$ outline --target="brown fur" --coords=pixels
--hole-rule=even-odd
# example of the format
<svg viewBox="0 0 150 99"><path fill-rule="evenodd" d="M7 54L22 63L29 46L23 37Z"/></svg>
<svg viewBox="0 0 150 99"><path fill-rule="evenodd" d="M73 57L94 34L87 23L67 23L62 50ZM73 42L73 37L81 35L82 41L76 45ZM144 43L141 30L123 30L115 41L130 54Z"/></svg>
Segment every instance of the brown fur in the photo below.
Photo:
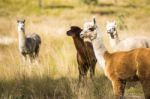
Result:
<svg viewBox="0 0 150 99"><path fill-rule="evenodd" d="M79 82L86 78L88 70L90 69L90 77L93 78L93 76L95 73L95 66L97 61L94 53L92 43L90 42L84 42L80 37L80 33L82 30L82 29L76 26L72 26L70 30L67 31L67 35L70 36L72 36L77 52L77 58L79 73Z"/></svg>
<svg viewBox="0 0 150 99"><path fill-rule="evenodd" d="M124 92L125 88L126 81L133 81L137 80L141 82L145 96L146 99L150 99L150 49L148 48L138 48L140 49L131 50L133 51L121 52L111 53L105 52L104 56L106 64L105 71L106 76L111 80L113 86L114 94L116 95L117 99L123 97Z"/></svg>

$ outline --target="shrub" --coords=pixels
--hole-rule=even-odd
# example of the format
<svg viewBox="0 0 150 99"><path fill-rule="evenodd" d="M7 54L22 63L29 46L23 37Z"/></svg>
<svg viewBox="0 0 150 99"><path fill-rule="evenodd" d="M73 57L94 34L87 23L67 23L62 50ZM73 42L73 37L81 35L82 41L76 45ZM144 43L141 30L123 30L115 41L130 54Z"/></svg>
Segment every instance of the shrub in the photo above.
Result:
<svg viewBox="0 0 150 99"><path fill-rule="evenodd" d="M93 4L91 5L96 5L98 2L98 0L81 0L84 4L90 5Z"/></svg>
<svg viewBox="0 0 150 99"><path fill-rule="evenodd" d="M128 28L124 21L124 19L125 15L121 14L119 16L118 14L117 22L118 28L121 30L127 29Z"/></svg>

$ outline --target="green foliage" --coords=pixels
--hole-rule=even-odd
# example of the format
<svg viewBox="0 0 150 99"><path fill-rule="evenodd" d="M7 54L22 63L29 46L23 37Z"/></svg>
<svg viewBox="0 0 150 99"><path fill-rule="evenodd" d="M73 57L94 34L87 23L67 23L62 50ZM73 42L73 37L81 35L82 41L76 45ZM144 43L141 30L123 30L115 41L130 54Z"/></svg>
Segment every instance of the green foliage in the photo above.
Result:
<svg viewBox="0 0 150 99"><path fill-rule="evenodd" d="M122 14L121 13L118 17L117 21L117 25L120 30L127 29L127 25L125 24L124 19L125 16Z"/></svg>
<svg viewBox="0 0 150 99"><path fill-rule="evenodd" d="M94 5L98 3L98 0L81 0L84 4L91 5L91 4Z"/></svg>
<svg viewBox="0 0 150 99"><path fill-rule="evenodd" d="M136 83L135 85L137 85L133 87L129 87L127 90L127 93L132 93L134 95L141 96L142 94L142 86L141 88L140 83Z"/></svg>

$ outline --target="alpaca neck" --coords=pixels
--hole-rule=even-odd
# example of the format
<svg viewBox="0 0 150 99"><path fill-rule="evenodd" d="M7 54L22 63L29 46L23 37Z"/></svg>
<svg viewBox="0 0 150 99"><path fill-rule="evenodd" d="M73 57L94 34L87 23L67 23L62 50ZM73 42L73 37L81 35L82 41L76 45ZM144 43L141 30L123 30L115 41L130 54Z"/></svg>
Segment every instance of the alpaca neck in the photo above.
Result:
<svg viewBox="0 0 150 99"><path fill-rule="evenodd" d="M117 31L115 31L113 39L110 35L109 38L111 40L109 40L112 48L114 49L116 45L120 42L120 40L118 36Z"/></svg>
<svg viewBox="0 0 150 99"><path fill-rule="evenodd" d="M82 55L84 55L84 43L82 39L80 37L76 36L72 38L74 39L73 40L77 51Z"/></svg>
<svg viewBox="0 0 150 99"><path fill-rule="evenodd" d="M104 44L103 43L102 37L102 33L98 31L97 32L97 38L92 41L93 46L96 57L101 68L102 67L104 70L105 66L105 62L104 55L107 50Z"/></svg>
<svg viewBox="0 0 150 99"><path fill-rule="evenodd" d="M25 34L25 30L18 30L19 34L19 39L18 37L19 41L19 47L21 48L25 46L26 38Z"/></svg>

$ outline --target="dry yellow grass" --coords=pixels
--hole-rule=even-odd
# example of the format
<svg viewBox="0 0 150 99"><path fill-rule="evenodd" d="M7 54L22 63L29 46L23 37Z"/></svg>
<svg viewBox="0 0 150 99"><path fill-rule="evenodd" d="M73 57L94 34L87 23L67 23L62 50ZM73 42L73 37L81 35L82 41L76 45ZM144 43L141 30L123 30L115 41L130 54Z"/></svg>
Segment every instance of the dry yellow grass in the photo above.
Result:
<svg viewBox="0 0 150 99"><path fill-rule="evenodd" d="M18 46L17 42L15 42L9 46L3 45L0 46L1 57L0 64L0 73L1 71L0 80L0 93L1 98L10 98L12 99L17 98L21 99L24 98L28 99L36 98L40 98L47 99L45 98L64 99L68 99L72 98L77 99L86 99L84 98L90 99L94 99L97 97L110 97L111 93L110 95L104 95L109 93L108 85L111 86L109 81L103 76L103 74L98 73L99 76L96 76L94 85L91 81L88 81L89 83L87 87L81 89L80 88L81 92L78 92L77 86L78 78L78 70L76 60L76 52L71 38L67 37L64 30L63 34L50 33L46 34L38 32L36 33L39 33L42 39L42 43L39 57L40 63L38 64L33 64L23 63L19 54L18 50ZM28 22L27 27L31 26L29 25L33 25L33 30L34 28L34 24L36 25L37 23L32 23ZM17 33L14 27L14 29L12 32ZM26 30L30 32L30 28ZM17 38L17 34L13 36ZM39 26L43 29L45 27ZM34 31L40 31L38 29ZM49 27L47 29L50 31ZM105 84L106 82L106 86L104 86ZM105 90L101 90L101 88L103 89ZM16 23L11 23L14 24ZM103 77L98 77L101 76ZM101 82L103 83L98 83Z"/></svg>
<svg viewBox="0 0 150 99"><path fill-rule="evenodd" d="M42 39L42 43L39 56L40 64L30 64L26 63L26 64L22 62L21 57L18 50L18 42L16 41L10 45L0 45L0 72L1 72L0 79L1 80L0 85L1 96L6 98L10 97L13 99L16 97L23 98L23 97L28 98L35 98L39 97L44 99L47 97L56 99L63 98L68 99L72 98L77 99L96 99L99 97L103 97L103 99L112 97L112 89L110 81L103 75L103 73L98 66L94 83L92 83L89 79L87 87L80 89L81 92L78 93L77 85L78 79L78 69L76 59L76 51L71 37L67 37L65 33L67 29L69 29L68 21L66 20L61 23L57 25L57 22L52 19L48 19L43 21L38 22L34 22L35 18L27 20L26 28L27 27L26 33L31 33L35 31L40 35ZM12 18L11 23L5 22L6 26L13 23L13 27L10 34L4 34L8 36L13 35L11 36L17 39L16 20ZM71 23L74 24L76 23L74 21L76 21L78 25L83 23L75 20ZM104 33L104 26L100 25L98 26L103 27L102 30ZM105 37L106 43L108 43L107 37ZM99 22L104 24L105 20ZM40 19L39 17L35 19L40 20L45 18ZM8 28L3 27L7 31ZM58 23L59 21L62 19L58 19ZM107 18L102 18L105 19Z"/></svg>

